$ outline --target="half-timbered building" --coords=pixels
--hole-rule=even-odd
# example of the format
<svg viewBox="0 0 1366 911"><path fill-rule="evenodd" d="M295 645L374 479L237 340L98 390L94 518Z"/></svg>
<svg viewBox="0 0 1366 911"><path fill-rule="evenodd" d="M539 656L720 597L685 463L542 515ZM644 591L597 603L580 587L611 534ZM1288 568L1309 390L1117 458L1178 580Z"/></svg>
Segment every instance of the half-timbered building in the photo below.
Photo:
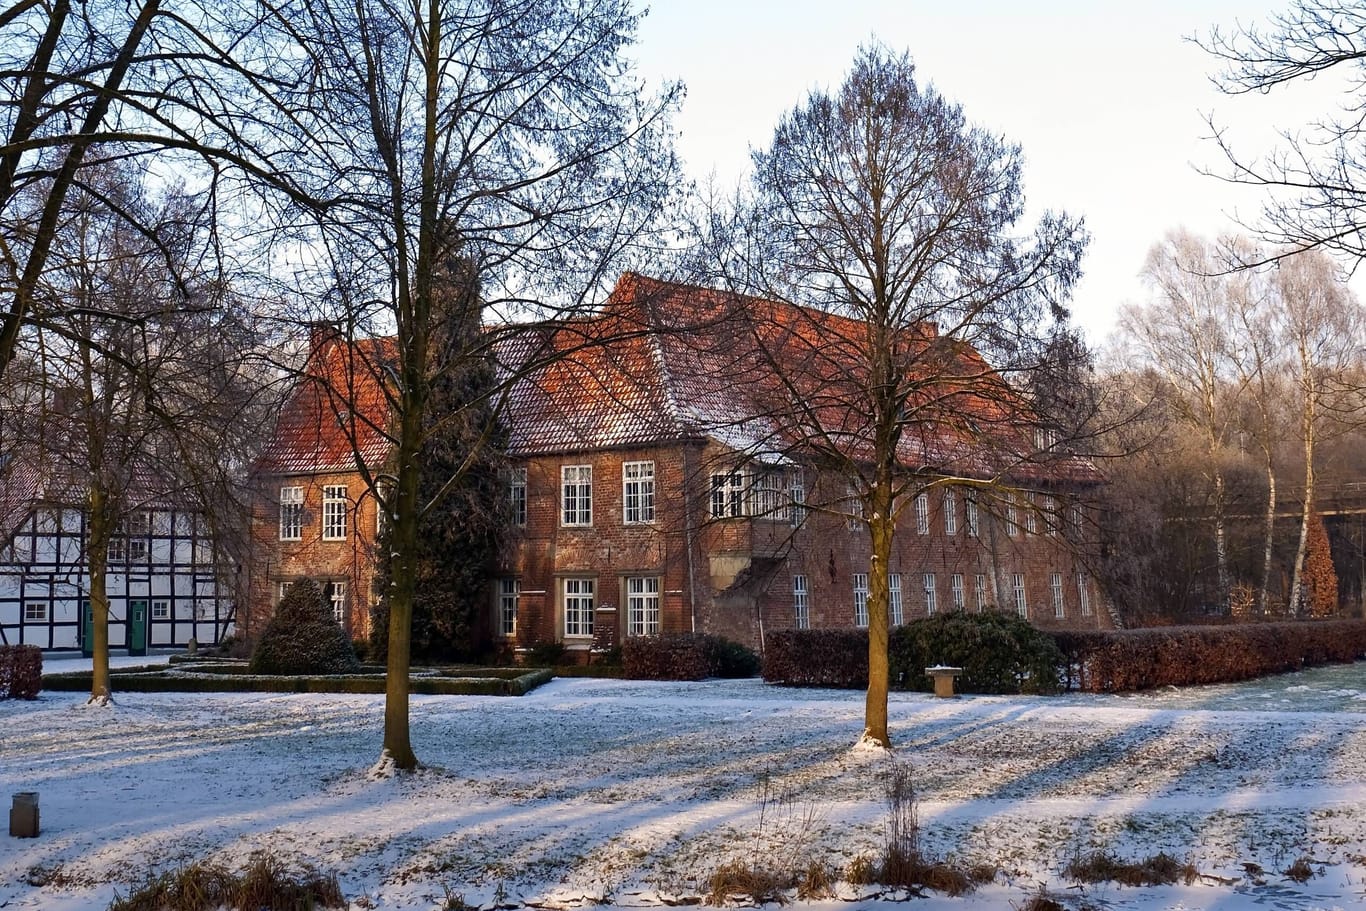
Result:
<svg viewBox="0 0 1366 911"><path fill-rule="evenodd" d="M185 647L191 639L207 645L218 643L233 631L235 611L231 598L223 594L216 548L202 516L165 496L135 494L138 508L131 510L109 545L106 582L109 604L109 647L145 655L149 648ZM81 649L88 654L92 641L84 490L69 479L57 477L33 461L8 465L0 484L0 644L31 644L47 650Z"/></svg>

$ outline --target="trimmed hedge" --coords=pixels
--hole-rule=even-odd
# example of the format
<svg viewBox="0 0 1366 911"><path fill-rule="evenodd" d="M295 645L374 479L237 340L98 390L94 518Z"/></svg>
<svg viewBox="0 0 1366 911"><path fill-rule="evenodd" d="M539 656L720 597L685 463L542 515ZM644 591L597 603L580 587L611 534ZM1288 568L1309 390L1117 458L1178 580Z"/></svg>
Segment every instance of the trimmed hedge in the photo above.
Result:
<svg viewBox="0 0 1366 911"><path fill-rule="evenodd" d="M1094 632L1053 632L1064 659L1066 689L1093 692L1125 692L1164 687L1234 682L1323 664L1346 663L1366 657L1366 622L1355 620L1331 620L1219 626L1189 626Z"/></svg>
<svg viewBox="0 0 1366 911"><path fill-rule="evenodd" d="M868 636L866 630L786 630L769 633L766 638L763 665L763 677L766 682L797 686L845 688L866 688L868 683Z"/></svg>
<svg viewBox="0 0 1366 911"><path fill-rule="evenodd" d="M119 675L119 692L189 692L193 693L228 692L379 694L384 692L385 682L383 675L347 676L258 676L236 674L201 674L162 671ZM553 678L553 673L545 668L522 672L514 677L492 676L417 676L410 678L410 693L424 695L466 695L521 696ZM48 675L43 680L43 688L54 691L81 691L90 689L90 672Z"/></svg>
<svg viewBox="0 0 1366 911"><path fill-rule="evenodd" d="M701 680L709 677L742 678L755 676L760 670L759 656L744 646L718 636L690 633L628 637L622 644L622 675L629 679L656 680Z"/></svg>
<svg viewBox="0 0 1366 911"><path fill-rule="evenodd" d="M0 647L0 699L36 699L42 686L42 651L35 645L7 645Z"/></svg>
<svg viewBox="0 0 1366 911"><path fill-rule="evenodd" d="M931 692L933 685L924 668L939 664L962 667L964 672L955 685L961 693L1046 693L1058 690L1058 669L1064 659L1049 636L1014 615L1002 613L974 614L955 612L922 619L891 630L889 638L890 683L894 689ZM866 630L785 630L768 635L764 660L764 680L785 685L865 689L868 683L868 636Z"/></svg>

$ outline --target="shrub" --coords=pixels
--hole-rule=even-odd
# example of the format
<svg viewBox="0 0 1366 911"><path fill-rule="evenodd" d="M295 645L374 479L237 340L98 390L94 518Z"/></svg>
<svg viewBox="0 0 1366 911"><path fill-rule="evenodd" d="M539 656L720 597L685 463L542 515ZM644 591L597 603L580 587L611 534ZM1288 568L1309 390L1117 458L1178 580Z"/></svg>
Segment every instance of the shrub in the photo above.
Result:
<svg viewBox="0 0 1366 911"><path fill-rule="evenodd" d="M753 676L758 671L759 659L754 652L744 646L716 636L690 633L629 637L622 644L623 675L630 679L663 680L699 680L709 677L723 677L732 678Z"/></svg>
<svg viewBox="0 0 1366 911"><path fill-rule="evenodd" d="M0 699L36 699L42 687L42 654L40 649L33 645L0 646Z"/></svg>
<svg viewBox="0 0 1366 911"><path fill-rule="evenodd" d="M892 630L889 643L890 675L896 688L924 691L933 690L932 681L925 673L925 667L942 664L964 668L955 685L960 692L992 694L1051 693L1059 689L1059 669L1063 663L1063 655L1052 638L1016 615L997 612L978 614L951 612L917 620Z"/></svg>
<svg viewBox="0 0 1366 911"><path fill-rule="evenodd" d="M1354 620L1267 623L1229 626L1192 626L1094 632L1056 632L1052 634L1064 657L1067 688L1092 692L1128 692L1167 686L1180 686L1232 682L1329 663L1347 663L1366 656L1366 623Z"/></svg>
<svg viewBox="0 0 1366 911"><path fill-rule="evenodd" d="M889 639L890 676L894 688L930 691L933 685L924 668L940 663L965 668L956 685L961 692L990 693L1051 692L1058 688L1058 671L1064 657L1050 637L1014 615L1001 613L971 614L958 612L922 619L892 630ZM788 630L769 635L764 660L764 680L787 685L862 688L868 685L868 638L865 630Z"/></svg>
<svg viewBox="0 0 1366 911"><path fill-rule="evenodd" d="M526 665L537 667L552 667L561 663L566 653L566 646L560 642L538 642L531 646L527 653Z"/></svg>
<svg viewBox="0 0 1366 911"><path fill-rule="evenodd" d="M355 673L360 666L347 635L337 623L317 584L309 580L300 580L288 588L255 646L249 665L252 674L290 675Z"/></svg>
<svg viewBox="0 0 1366 911"><path fill-rule="evenodd" d="M784 630L767 635L763 666L763 677L768 682L789 685L846 688L866 688L868 679L868 638L865 630Z"/></svg>

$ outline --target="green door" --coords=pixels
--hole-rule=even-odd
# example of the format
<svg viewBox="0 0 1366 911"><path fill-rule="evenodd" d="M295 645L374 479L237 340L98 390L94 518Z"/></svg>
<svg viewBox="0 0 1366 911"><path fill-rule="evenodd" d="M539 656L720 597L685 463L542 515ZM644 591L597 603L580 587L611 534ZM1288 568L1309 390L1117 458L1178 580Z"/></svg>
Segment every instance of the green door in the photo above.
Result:
<svg viewBox="0 0 1366 911"><path fill-rule="evenodd" d="M81 644L83 657L93 657L93 613L90 600L82 600L81 605L82 631L81 636Z"/></svg>
<svg viewBox="0 0 1366 911"><path fill-rule="evenodd" d="M129 600L128 605L128 636L127 643L129 656L144 656L147 652L147 624L148 602L144 600Z"/></svg>

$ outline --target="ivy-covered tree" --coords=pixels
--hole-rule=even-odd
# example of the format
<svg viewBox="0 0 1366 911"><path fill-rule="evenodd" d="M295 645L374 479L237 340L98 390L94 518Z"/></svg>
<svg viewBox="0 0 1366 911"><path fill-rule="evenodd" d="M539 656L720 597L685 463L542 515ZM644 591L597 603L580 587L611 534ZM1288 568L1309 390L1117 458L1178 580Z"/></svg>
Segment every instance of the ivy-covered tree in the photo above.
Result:
<svg viewBox="0 0 1366 911"><path fill-rule="evenodd" d="M452 252L438 274L433 293L435 317L423 445L419 452L419 501L438 504L419 519L411 655L424 661L465 660L487 652L490 640L488 587L507 526L502 465L507 436L493 413L498 382L480 325L481 306L477 274L469 262ZM391 570L390 523L383 524L378 539L379 556L375 584L378 597L371 623L371 661L387 655Z"/></svg>

